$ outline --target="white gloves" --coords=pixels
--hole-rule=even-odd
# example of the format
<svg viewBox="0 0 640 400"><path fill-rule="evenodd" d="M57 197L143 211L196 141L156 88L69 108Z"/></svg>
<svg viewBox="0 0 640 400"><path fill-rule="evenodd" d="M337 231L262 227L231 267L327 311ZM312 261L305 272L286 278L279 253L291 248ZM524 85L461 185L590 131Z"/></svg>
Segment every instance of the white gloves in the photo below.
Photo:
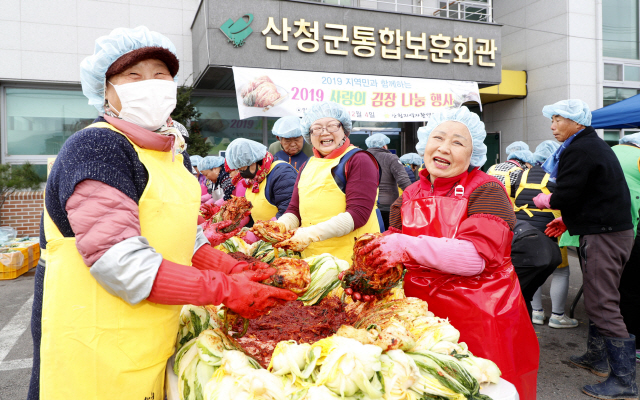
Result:
<svg viewBox="0 0 640 400"><path fill-rule="evenodd" d="M354 230L354 222L352 217L348 212L344 212L333 217L326 221L307 227L297 229L293 237L280 243L279 247L286 248L296 251L303 251L311 242L323 241L331 238L344 236ZM297 220L297 218L291 214L284 214L277 222L283 222L284 217L289 215Z"/></svg>
<svg viewBox="0 0 640 400"><path fill-rule="evenodd" d="M299 227L300 226L300 222L296 216L292 213L284 213L277 221L278 223L282 223L285 227L287 231L295 229Z"/></svg>

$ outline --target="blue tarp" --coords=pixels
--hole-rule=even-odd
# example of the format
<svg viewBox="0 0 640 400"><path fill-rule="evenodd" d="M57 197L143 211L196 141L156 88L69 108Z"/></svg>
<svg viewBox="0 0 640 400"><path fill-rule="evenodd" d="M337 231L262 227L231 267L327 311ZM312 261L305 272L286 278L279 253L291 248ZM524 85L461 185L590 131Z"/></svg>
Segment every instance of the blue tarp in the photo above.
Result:
<svg viewBox="0 0 640 400"><path fill-rule="evenodd" d="M621 129L636 128L640 127L640 94L629 98L594 111L592 113L592 119L591 126L596 129Z"/></svg>

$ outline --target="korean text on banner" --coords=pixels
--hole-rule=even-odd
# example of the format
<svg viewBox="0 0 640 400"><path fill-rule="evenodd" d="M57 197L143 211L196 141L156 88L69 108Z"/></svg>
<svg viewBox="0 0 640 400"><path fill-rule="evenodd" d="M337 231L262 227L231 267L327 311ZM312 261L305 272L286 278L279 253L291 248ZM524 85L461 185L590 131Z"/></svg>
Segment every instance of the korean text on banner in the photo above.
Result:
<svg viewBox="0 0 640 400"><path fill-rule="evenodd" d="M237 101L240 119L255 117L279 117L292 115L300 117L314 102L333 101L341 104L349 110L352 119L358 121L427 121L431 114L449 108L458 108L465 103L474 101L480 104L479 88L476 82L425 79L300 71L233 67Z"/></svg>

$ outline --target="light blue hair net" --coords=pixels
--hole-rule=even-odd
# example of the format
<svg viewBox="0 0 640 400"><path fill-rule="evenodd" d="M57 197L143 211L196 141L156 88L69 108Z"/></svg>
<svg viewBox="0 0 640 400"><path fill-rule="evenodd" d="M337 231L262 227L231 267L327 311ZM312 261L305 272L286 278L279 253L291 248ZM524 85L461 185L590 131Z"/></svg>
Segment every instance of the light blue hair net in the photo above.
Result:
<svg viewBox="0 0 640 400"><path fill-rule="evenodd" d="M377 133L368 137L365 141L366 146L369 148L381 148L386 145L390 143L390 138L385 135L381 133Z"/></svg>
<svg viewBox="0 0 640 400"><path fill-rule="evenodd" d="M199 162L204 158L198 155L192 155L194 156L190 156L190 160L193 167L199 168Z"/></svg>
<svg viewBox="0 0 640 400"><path fill-rule="evenodd" d="M300 118L293 116L286 116L277 120L274 125L272 130L272 134L279 137L284 138L294 138L299 137L303 135Z"/></svg>
<svg viewBox="0 0 640 400"><path fill-rule="evenodd" d="M85 58L80 65L80 74L83 93L89 100L89 104L94 106L101 114L104 110L104 99L105 77L108 68L121 56L134 50L145 47L163 47L177 56L176 48L170 40L161 34L150 30L143 25L132 29L122 28L114 29L109 35L100 37L95 42L94 54ZM173 80L177 82L177 75Z"/></svg>
<svg viewBox="0 0 640 400"><path fill-rule="evenodd" d="M626 135L619 140L619 144L632 144L638 146L640 146L640 132L632 134Z"/></svg>
<svg viewBox="0 0 640 400"><path fill-rule="evenodd" d="M423 158L421 157L416 153L407 153L402 156L399 159L402 163L407 164L411 164L419 166L423 164Z"/></svg>
<svg viewBox="0 0 640 400"><path fill-rule="evenodd" d="M517 150L508 155L507 160L511 160L514 159L534 165L536 161L536 158L532 152L528 150Z"/></svg>
<svg viewBox="0 0 640 400"><path fill-rule="evenodd" d="M320 103L316 103L308 110L305 113L301 120L302 133L305 140L309 143L311 143L309 129L314 122L320 119L328 117L333 118L341 122L343 129L347 135L351 132L352 126L352 122L348 112L342 105L334 102L322 102Z"/></svg>
<svg viewBox="0 0 640 400"><path fill-rule="evenodd" d="M516 151L525 150L530 150L530 149L527 143L521 141L517 141L512 143L506 147L506 152L508 155Z"/></svg>
<svg viewBox="0 0 640 400"><path fill-rule="evenodd" d="M550 119L555 115L559 115L565 118L570 119L584 126L590 126L592 117L592 115L588 105L584 101L577 99L569 99L560 101L551 105L547 105L543 107L542 112L544 116Z"/></svg>
<svg viewBox="0 0 640 400"><path fill-rule="evenodd" d="M472 113L467 107L463 106L458 109L446 110L440 113L432 115L426 126L420 127L417 133L419 141L416 145L416 149L419 154L423 155L426 147L427 141L432 131L441 124L448 121L455 121L464 124L468 129L472 138L473 150L470 161L470 165L474 167L482 167L486 161L487 146L483 143L486 136L485 126L476 113Z"/></svg>
<svg viewBox="0 0 640 400"><path fill-rule="evenodd" d="M208 157L204 157L199 163L197 168L201 171L208 170L215 168L224 166L225 159L224 157L218 156L206 156Z"/></svg>
<svg viewBox="0 0 640 400"><path fill-rule="evenodd" d="M542 164L560 147L560 143L552 140L547 140L540 143L536 148L534 154L537 163Z"/></svg>
<svg viewBox="0 0 640 400"><path fill-rule="evenodd" d="M227 148L225 156L227 164L232 170L247 166L262 160L265 156L267 152L267 147L260 143L248 139L240 138L232 141Z"/></svg>

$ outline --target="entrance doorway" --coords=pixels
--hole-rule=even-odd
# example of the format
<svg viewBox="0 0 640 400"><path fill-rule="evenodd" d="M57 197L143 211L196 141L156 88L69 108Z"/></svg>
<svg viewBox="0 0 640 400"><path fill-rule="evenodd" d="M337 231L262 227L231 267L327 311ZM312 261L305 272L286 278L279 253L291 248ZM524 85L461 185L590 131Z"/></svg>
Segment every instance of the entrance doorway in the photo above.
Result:
<svg viewBox="0 0 640 400"><path fill-rule="evenodd" d="M487 147L487 160L484 165L481 169L485 172L493 165L500 163L500 149L501 145L500 140L500 131L496 132L487 132L484 142Z"/></svg>

